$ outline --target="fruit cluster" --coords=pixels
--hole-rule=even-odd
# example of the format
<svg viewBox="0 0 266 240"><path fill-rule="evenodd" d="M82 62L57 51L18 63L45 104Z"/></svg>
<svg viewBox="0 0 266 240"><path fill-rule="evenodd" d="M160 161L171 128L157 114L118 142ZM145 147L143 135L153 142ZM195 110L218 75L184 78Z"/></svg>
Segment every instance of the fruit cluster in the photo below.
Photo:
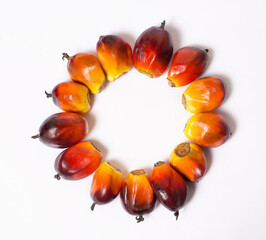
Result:
<svg viewBox="0 0 266 240"><path fill-rule="evenodd" d="M58 84L50 93L46 93L47 97L52 97L54 103L65 112L55 114L46 119L40 127L39 134L31 138L39 138L41 142L51 147L66 148L55 160L56 179L64 178L70 180L76 180L84 178L95 172L91 188L91 196L94 202L90 209L94 210L95 204L105 204L113 200L120 193L123 206L131 214L135 215L138 222L143 221L143 215L152 211L157 198L167 209L175 212L176 219L179 215L178 210L184 205L187 194L187 186L186 181L197 182L204 176L206 169L206 157L201 147L217 147L224 143L230 135L230 130L223 116L212 111L221 105L225 96L225 86L222 80L213 76L197 79L204 71L208 63L208 51L193 47L183 47L174 54L168 74L168 84L172 87L179 87L191 84L185 91L182 98L182 103L187 111L194 114L187 123L183 134L192 142L185 142L176 146L171 153L169 163L160 161L155 163L150 177L144 169L130 171L124 180L121 172L117 167L106 161L102 162L102 156L99 150L88 141L83 139L87 136L89 127L87 121L82 115L90 110L90 94L98 94L103 90L106 80L113 81L130 70L133 64L138 71L152 78L160 77L167 69L173 54L173 44L169 32L164 29L166 21L163 21L160 27L152 27L144 31L137 39L132 54L132 50L129 44L119 36L111 35L101 36L97 44L97 57L86 53L80 53L73 56L63 53L63 58L68 60L67 68L72 80Z"/></svg>

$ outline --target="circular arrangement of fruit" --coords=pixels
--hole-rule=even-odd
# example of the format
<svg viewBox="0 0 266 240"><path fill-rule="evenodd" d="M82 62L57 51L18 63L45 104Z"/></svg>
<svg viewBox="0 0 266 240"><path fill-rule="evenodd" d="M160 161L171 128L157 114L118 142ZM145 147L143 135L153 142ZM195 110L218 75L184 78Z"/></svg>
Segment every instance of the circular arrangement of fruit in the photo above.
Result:
<svg viewBox="0 0 266 240"><path fill-rule="evenodd" d="M40 127L38 135L32 136L32 138L39 138L41 142L51 147L67 149L60 153L55 161L56 179L78 180L86 177L95 172L93 179L90 193L94 202L90 209L94 210L95 204L105 204L116 198L119 193L125 210L136 217L137 222L144 221L143 215L152 211L157 198L166 208L173 211L177 219L179 209L184 205L187 194L187 186L186 181L197 182L204 176L206 169L206 157L201 147L217 147L224 143L230 135L230 129L223 116L212 111L221 105L225 96L225 85L221 79L211 76L197 79L204 71L208 63L208 49L203 50L195 47L183 47L174 54L168 73L168 84L172 87L178 87L190 84L182 96L182 102L186 110L194 114L187 122L184 132L185 136L192 141L181 143L174 148L170 156L169 163L161 161L155 163L150 177L144 169L130 171L124 179L120 170L115 166L107 161L102 162L102 156L99 150L92 145L88 140L84 140L88 133L88 122L82 115L90 110L90 94L98 94L103 90L106 80L113 81L128 72L133 65L140 72L152 78L160 77L165 71L173 55L173 44L169 32L164 29L166 21L163 21L160 27L152 27L144 31L137 39L132 54L132 50L129 44L119 36L111 35L101 36L97 44L97 58L93 55L86 53L79 53L73 56L63 53L63 58L68 60L67 69L73 81L63 82L54 87L51 94L46 92L47 97L52 97L54 103L65 112L55 114L46 119Z"/></svg>

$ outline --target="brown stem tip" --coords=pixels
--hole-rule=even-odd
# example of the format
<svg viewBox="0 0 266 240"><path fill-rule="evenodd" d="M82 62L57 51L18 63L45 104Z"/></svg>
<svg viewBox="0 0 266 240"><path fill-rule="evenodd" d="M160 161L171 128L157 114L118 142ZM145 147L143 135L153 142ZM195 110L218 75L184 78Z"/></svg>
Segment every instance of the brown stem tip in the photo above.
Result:
<svg viewBox="0 0 266 240"><path fill-rule="evenodd" d="M144 221L144 218L141 214L140 216L136 216L136 218L135 218L137 221L137 223Z"/></svg>
<svg viewBox="0 0 266 240"><path fill-rule="evenodd" d="M177 220L179 216L179 211L177 211L179 210L175 211L174 216L175 214L176 220Z"/></svg>
<svg viewBox="0 0 266 240"><path fill-rule="evenodd" d="M52 97L52 94L45 91L46 97L48 98Z"/></svg>
<svg viewBox="0 0 266 240"><path fill-rule="evenodd" d="M62 53L63 56L62 57L63 60L68 59L69 61L70 57L67 53Z"/></svg>
<svg viewBox="0 0 266 240"><path fill-rule="evenodd" d="M61 178L60 174L59 173L55 175L54 174L54 178L58 180L62 179Z"/></svg>
<svg viewBox="0 0 266 240"><path fill-rule="evenodd" d="M36 139L40 137L38 133L37 135L31 136L32 139Z"/></svg>
<svg viewBox="0 0 266 240"><path fill-rule="evenodd" d="M161 24L160 28L163 29L164 29L166 23L165 20L161 23Z"/></svg>
<svg viewBox="0 0 266 240"><path fill-rule="evenodd" d="M91 206L91 211L95 211L94 210L96 203L93 203Z"/></svg>

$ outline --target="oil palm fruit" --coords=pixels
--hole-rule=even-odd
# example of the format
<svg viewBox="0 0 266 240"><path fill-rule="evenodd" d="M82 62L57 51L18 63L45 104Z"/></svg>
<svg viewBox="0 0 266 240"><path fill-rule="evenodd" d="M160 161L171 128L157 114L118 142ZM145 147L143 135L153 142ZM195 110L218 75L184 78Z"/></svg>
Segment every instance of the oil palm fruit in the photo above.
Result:
<svg viewBox="0 0 266 240"><path fill-rule="evenodd" d="M164 29L165 25L165 21L163 21L160 27L152 27L144 31L138 38L135 44L133 52L133 57L134 67L140 72L152 78L156 78L161 76L165 71L171 59L173 52L173 46L170 34Z"/></svg>
<svg viewBox="0 0 266 240"><path fill-rule="evenodd" d="M113 81L123 74L127 73L130 69L132 65L133 60L132 59L132 50L129 44L124 40L120 37L113 35L108 35L104 36L101 36L97 44L96 51L97 49L97 56L106 75L108 81Z"/></svg>
<svg viewBox="0 0 266 240"><path fill-rule="evenodd" d="M170 158L170 164L172 168L173 168L182 175L185 179L190 181L191 182L199 181L204 175L206 171L206 158L204 153L200 146L194 143L189 142L185 142L176 146L172 152Z"/></svg>
<svg viewBox="0 0 266 240"><path fill-rule="evenodd" d="M78 143L60 153L55 161L55 169L57 173L54 177L59 180L61 177L68 180L78 180L86 177L93 173L97 169L101 162L102 158L102 154L88 141L85 141Z"/></svg>
<svg viewBox="0 0 266 240"><path fill-rule="evenodd" d="M222 115L214 112L209 112L205 113L199 113L192 116L188 121L185 128L184 133L187 138L199 145L205 147L217 147L221 145L226 142L230 135L230 130L228 125L226 121Z"/></svg>
<svg viewBox="0 0 266 240"><path fill-rule="evenodd" d="M31 137L34 139L39 138L40 141L46 145L57 148L66 148L71 146L81 141L87 136L89 128L86 119L79 114L75 113L67 112L60 113L54 114L46 119L41 125L39 130L39 134Z"/></svg>
<svg viewBox="0 0 266 240"><path fill-rule="evenodd" d="M168 72L168 84L172 87L179 87L184 86L190 83L198 78L206 68L208 61L208 53L207 55L208 50L203 50L198 48L192 47L184 47L180 49L174 54L174 55L170 68Z"/></svg>
<svg viewBox="0 0 266 240"><path fill-rule="evenodd" d="M92 206L91 205L91 210L94 210L95 205L99 203L99 205L108 203L114 199L116 198L116 197L119 193L122 185L123 179L123 177L120 169L119 169L112 164L106 161L100 164L100 165L94 174L90 193L92 198L94 202Z"/></svg>
<svg viewBox="0 0 266 240"><path fill-rule="evenodd" d="M225 86L222 80L216 77L206 77L199 79L191 83L187 89L185 91L182 97L182 103L187 111L191 113L195 113L208 112L214 110L219 107L222 103L225 97L226 92L225 87Z"/></svg>
<svg viewBox="0 0 266 240"><path fill-rule="evenodd" d="M67 53L63 53L63 59L68 59L67 69L72 80L83 84L88 87L92 94L97 94L102 91L106 81L105 73L104 73L102 68L97 58L93 55L86 53L79 53L73 56L69 56Z"/></svg>
<svg viewBox="0 0 266 240"><path fill-rule="evenodd" d="M154 191L158 200L168 209L175 212L176 220L178 217L180 208L182 208L185 202L187 194L187 186L184 180L176 171L163 161L158 161L154 166L151 176L151 184Z"/></svg>
<svg viewBox="0 0 266 240"><path fill-rule="evenodd" d="M87 113L90 109L90 98L89 91L87 87L81 84L71 81L67 81L69 82L65 82L61 83L54 87L51 94L45 92L47 97L52 97L54 104L63 110L69 112L74 112L82 114Z"/></svg>
<svg viewBox="0 0 266 240"><path fill-rule="evenodd" d="M143 215L151 212L154 208L155 203L156 199L155 195L150 183L149 177L145 170L134 170L128 174L124 180L120 194L121 199L124 207L127 212L133 215L136 215L137 222L140 222L144 220Z"/></svg>

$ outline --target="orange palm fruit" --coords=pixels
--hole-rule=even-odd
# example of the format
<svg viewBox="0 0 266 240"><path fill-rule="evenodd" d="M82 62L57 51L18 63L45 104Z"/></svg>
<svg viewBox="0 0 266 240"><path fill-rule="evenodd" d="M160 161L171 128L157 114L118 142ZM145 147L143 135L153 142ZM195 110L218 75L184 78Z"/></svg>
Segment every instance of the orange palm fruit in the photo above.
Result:
<svg viewBox="0 0 266 240"><path fill-rule="evenodd" d="M211 112L205 113L199 113L192 116L188 121L185 128L184 133L187 138L201 146L206 147L217 147L223 144L229 138L230 134L230 129L223 116L217 113Z"/></svg>
<svg viewBox="0 0 266 240"><path fill-rule="evenodd" d="M60 108L65 111L78 113L83 114L89 111L90 109L90 97L88 88L85 86L76 82L68 81L69 82L65 82L61 83L54 87L51 94L45 92L47 97L52 97L54 104Z"/></svg>
<svg viewBox="0 0 266 240"><path fill-rule="evenodd" d="M149 177L145 170L134 170L127 175L123 182L120 194L121 199L124 207L127 212L133 215L137 215L136 216L137 223L138 222L144 221L143 214L149 213L153 210L156 199L155 195L150 183Z"/></svg>
<svg viewBox="0 0 266 240"><path fill-rule="evenodd" d="M146 30L140 35L136 41L133 52L133 57L134 67L140 72L152 78L156 78L161 76L165 71L171 59L173 52L173 45L171 37L169 33L164 29L165 25L165 21L163 21L160 27L152 27Z"/></svg>
<svg viewBox="0 0 266 240"><path fill-rule="evenodd" d="M168 72L168 84L172 87L179 87L184 86L190 83L199 77L201 74L205 69L207 65L208 59L208 53L207 55L208 50L202 50L198 48L192 47L183 47L176 52L173 58L170 68Z"/></svg>
<svg viewBox="0 0 266 240"><path fill-rule="evenodd" d="M172 152L170 158L170 164L172 168L173 168L183 176L183 177L191 182L199 181L204 175L206 171L206 158L204 153L200 146L194 143L189 142L185 142L176 146Z"/></svg>
<svg viewBox="0 0 266 240"><path fill-rule="evenodd" d="M105 204L113 200L119 193L122 185L123 179L122 173L121 173L120 169L119 169L110 163L108 162L102 162L96 171L93 178L90 194L94 202L91 208L93 210L94 210L95 204Z"/></svg>
<svg viewBox="0 0 266 240"><path fill-rule="evenodd" d="M222 80L216 77L205 77L192 82L191 84L185 91L182 97L182 103L187 111L193 113L209 112L219 107L222 103L225 97L225 86Z"/></svg>
<svg viewBox="0 0 266 240"><path fill-rule="evenodd" d="M107 80L112 81L113 81L123 74L127 73L130 69L132 65L133 60L132 59L132 50L129 44L121 38L117 36L113 35L105 35L107 36L102 36L100 37L96 48L97 52L97 56L106 74Z"/></svg>
<svg viewBox="0 0 266 240"><path fill-rule="evenodd" d="M88 123L85 118L80 115L80 114L68 112L63 112L61 113L57 113L52 115L45 120L41 125L39 129L39 134L31 137L34 139L38 138L41 142L48 146L58 148L65 148L70 147L84 139L87 136L89 129Z"/></svg>
<svg viewBox="0 0 266 240"><path fill-rule="evenodd" d="M158 200L167 208L171 211L175 211L176 220L179 214L179 210L184 204L186 199L187 193L187 186L184 180L176 171L163 161L158 161L154 166L151 176L151 184L153 188Z"/></svg>
<svg viewBox="0 0 266 240"><path fill-rule="evenodd" d="M101 66L97 58L93 55L86 53L80 53L70 57L67 53L63 53L63 59L68 59L68 61L67 68L69 73L72 80L83 84L88 87L92 94L97 94L102 91L103 88L105 84L106 78Z"/></svg>
<svg viewBox="0 0 266 240"><path fill-rule="evenodd" d="M100 164L102 159L102 154L88 141L85 141L78 143L60 153L55 161L55 169L57 173L54 177L59 180L62 177L68 180L78 180L84 178L88 176L96 170Z"/></svg>

